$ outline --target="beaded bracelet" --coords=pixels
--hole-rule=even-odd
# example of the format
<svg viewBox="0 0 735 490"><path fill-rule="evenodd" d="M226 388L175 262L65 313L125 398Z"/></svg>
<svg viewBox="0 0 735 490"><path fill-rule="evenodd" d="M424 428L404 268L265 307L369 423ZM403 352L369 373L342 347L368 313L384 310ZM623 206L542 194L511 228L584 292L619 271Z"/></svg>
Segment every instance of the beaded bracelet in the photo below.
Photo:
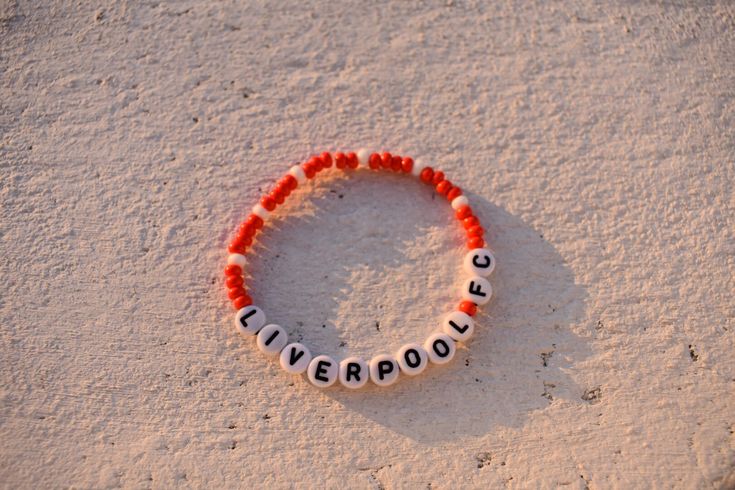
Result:
<svg viewBox="0 0 735 490"><path fill-rule="evenodd" d="M369 379L378 386L388 386L396 381L400 372L412 376L421 373L430 362L438 365L448 363L456 352L455 342L465 343L474 332L474 317L478 305L485 305L491 299L492 289L487 279L495 267L495 259L491 251L484 247L484 230L460 188L445 179L444 173L414 161L409 157L400 157L386 152L379 154L362 149L357 152L331 154L327 152L311 157L306 163L294 165L272 190L253 207L252 212L240 226L237 236L229 245L230 254L224 271L228 296L237 312L235 316L236 329L244 337L256 336L257 347L266 355L279 356L280 364L287 373L300 374L306 372L310 383L321 388L331 386L338 380L347 388L356 389L365 385ZM297 342L289 343L287 334L283 327L276 324L266 324L266 314L254 304L244 288L243 270L246 263L246 250L271 214L298 187L333 165L339 170L349 171L363 166L375 171L384 170L412 174L447 198L468 235L467 245L470 251L465 257L463 265L470 276L462 285L459 307L443 319L441 332L433 333L423 344L409 343L400 348L394 355L378 354L368 362L356 357L349 357L338 363L327 355L313 356L307 347Z"/></svg>

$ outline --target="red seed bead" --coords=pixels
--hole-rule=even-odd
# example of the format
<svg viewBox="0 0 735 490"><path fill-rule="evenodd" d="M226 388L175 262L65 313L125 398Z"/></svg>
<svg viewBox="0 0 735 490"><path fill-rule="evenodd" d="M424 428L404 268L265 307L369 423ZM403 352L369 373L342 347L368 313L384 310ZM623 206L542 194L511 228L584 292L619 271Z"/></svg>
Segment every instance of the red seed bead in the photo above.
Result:
<svg viewBox="0 0 735 490"><path fill-rule="evenodd" d="M438 184L442 181L443 181L445 176L443 172L439 171L434 173L431 183L436 186Z"/></svg>
<svg viewBox="0 0 735 490"><path fill-rule="evenodd" d="M467 230L471 228L480 224L479 219L475 216L470 216L462 220L463 227Z"/></svg>
<svg viewBox="0 0 735 490"><path fill-rule="evenodd" d="M275 201L275 203L279 205L284 203L285 201L285 196L282 190L278 188L275 188L269 195L269 197Z"/></svg>
<svg viewBox="0 0 735 490"><path fill-rule="evenodd" d="M242 268L239 266L235 264L229 264L224 268L224 272L226 276L231 276L242 275Z"/></svg>
<svg viewBox="0 0 735 490"><path fill-rule="evenodd" d="M474 249L481 248L484 246L484 241L481 237L475 236L468 240L468 246L470 249Z"/></svg>
<svg viewBox="0 0 735 490"><path fill-rule="evenodd" d="M245 223L250 224L257 230L261 228L264 224L264 223L263 219L259 216L254 214L250 214L246 220Z"/></svg>
<svg viewBox="0 0 735 490"><path fill-rule="evenodd" d="M463 312L470 316L474 316L476 314L477 310L477 305L470 301L465 301L467 300L460 302L458 309L458 310Z"/></svg>
<svg viewBox="0 0 735 490"><path fill-rule="evenodd" d="M254 225L246 221L241 224L238 230L238 237L251 237L255 235L256 229Z"/></svg>
<svg viewBox="0 0 735 490"><path fill-rule="evenodd" d="M480 225L476 225L471 227L467 230L468 237L469 236L477 236L482 237L484 233L484 229Z"/></svg>
<svg viewBox="0 0 735 490"><path fill-rule="evenodd" d="M324 168L331 168L332 166L333 160L331 154L328 152L323 152L320 157L323 163Z"/></svg>
<svg viewBox="0 0 735 490"><path fill-rule="evenodd" d="M228 295L229 299L233 300L240 296L244 295L245 291L243 287L241 286L235 286L237 287L230 288L228 291Z"/></svg>
<svg viewBox="0 0 735 490"><path fill-rule="evenodd" d="M403 172L407 173L411 173L414 163L413 159L410 157L404 157L401 163Z"/></svg>
<svg viewBox="0 0 735 490"><path fill-rule="evenodd" d="M461 195L462 195L462 191L459 187L453 186L449 191L446 196L447 198L450 202Z"/></svg>
<svg viewBox="0 0 735 490"><path fill-rule="evenodd" d="M244 244L236 240L235 240L229 244L228 249L229 252L235 254L244 254L246 247Z"/></svg>
<svg viewBox="0 0 735 490"><path fill-rule="evenodd" d="M347 154L347 164L350 169L355 169L358 167L359 163L358 158L355 152L351 152Z"/></svg>
<svg viewBox="0 0 735 490"><path fill-rule="evenodd" d="M232 303L235 309L238 310L252 304L252 299L249 295L245 294L242 295L234 299Z"/></svg>
<svg viewBox="0 0 735 490"><path fill-rule="evenodd" d="M433 177L434 173L432 168L430 167L426 167L421 171L420 176L420 180L426 184L431 184Z"/></svg>
<svg viewBox="0 0 735 490"><path fill-rule="evenodd" d="M374 170L376 170L380 168L381 164L381 156L376 153L372 153L369 159L369 167Z"/></svg>
<svg viewBox="0 0 735 490"><path fill-rule="evenodd" d="M451 189L452 185L450 181L444 180L443 180L436 185L436 191L441 195L446 195Z"/></svg>
<svg viewBox="0 0 735 490"><path fill-rule="evenodd" d="M325 162L318 156L312 156L309 161L312 162L315 167L316 172L319 172L325 168Z"/></svg>
<svg viewBox="0 0 735 490"><path fill-rule="evenodd" d="M347 160L346 156L342 153L341 152L337 152L334 157L335 163L336 168L340 169L344 169L345 168L347 164Z"/></svg>
<svg viewBox="0 0 735 490"><path fill-rule="evenodd" d="M243 284L243 278L239 275L232 275L226 277L225 283L228 288L232 288L236 287L244 285Z"/></svg>
<svg viewBox="0 0 735 490"><path fill-rule="evenodd" d="M471 206L466 205L461 207L456 211L455 215L459 220L463 220L471 216L472 216L472 211L470 207Z"/></svg>
<svg viewBox="0 0 735 490"><path fill-rule="evenodd" d="M305 174L308 179L313 179L316 174L317 171L314 163L310 161L302 165L302 168Z"/></svg>
<svg viewBox="0 0 735 490"><path fill-rule="evenodd" d="M243 248L247 247L251 245L252 245L253 237L251 236L242 234L238 234L233 242L233 243L237 243L243 246Z"/></svg>
<svg viewBox="0 0 735 490"><path fill-rule="evenodd" d="M391 169L395 172L397 172L401 171L402 167L402 157L398 156L393 155L391 161Z"/></svg>
<svg viewBox="0 0 735 490"><path fill-rule="evenodd" d="M270 196L265 196L261 199L260 204L268 211L273 211L276 207L276 201Z"/></svg>
<svg viewBox="0 0 735 490"><path fill-rule="evenodd" d="M392 160L392 156L390 152L385 152L381 154L381 164L382 168L387 169L391 167Z"/></svg>
<svg viewBox="0 0 735 490"><path fill-rule="evenodd" d="M298 186L298 182L296 178L293 176L289 174L285 175L281 180L285 185L287 185L290 190L291 191L295 190Z"/></svg>

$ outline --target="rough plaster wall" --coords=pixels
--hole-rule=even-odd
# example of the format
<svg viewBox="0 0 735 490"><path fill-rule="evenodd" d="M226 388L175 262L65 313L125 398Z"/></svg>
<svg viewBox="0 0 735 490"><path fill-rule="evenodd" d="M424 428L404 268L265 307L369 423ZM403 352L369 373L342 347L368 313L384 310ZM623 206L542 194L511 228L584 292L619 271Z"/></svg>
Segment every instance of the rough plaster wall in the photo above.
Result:
<svg viewBox="0 0 735 490"><path fill-rule="evenodd" d="M509 487L636 488L715 488L735 485L734 240L735 9L731 3L482 2L215 2L20 2L0 0L0 483L7 488L73 487L470 488ZM500 264L492 280L497 295L481 317L475 340L451 364L385 389L320 391L284 373L235 333L220 277L228 238L258 196L291 163L323 149L353 149L362 146L427 157L466 189L484 223ZM319 353L371 355L426 336L457 300L463 240L447 206L427 188L403 178L360 171L345 180L325 175L307 192L299 191L258 243L250 265L253 295L275 321Z"/></svg>

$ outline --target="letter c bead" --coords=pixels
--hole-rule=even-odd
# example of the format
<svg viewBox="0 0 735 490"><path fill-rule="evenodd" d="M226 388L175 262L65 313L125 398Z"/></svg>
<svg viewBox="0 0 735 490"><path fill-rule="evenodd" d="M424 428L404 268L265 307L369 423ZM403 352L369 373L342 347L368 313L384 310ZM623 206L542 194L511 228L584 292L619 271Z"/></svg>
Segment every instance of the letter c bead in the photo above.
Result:
<svg viewBox="0 0 735 490"><path fill-rule="evenodd" d="M494 271L495 265L495 258L490 250L482 248L472 250L465 256L464 263L464 268L469 274L483 277L487 277Z"/></svg>
<svg viewBox="0 0 735 490"><path fill-rule="evenodd" d="M338 378L339 367L336 361L327 355L320 355L313 358L309 364L307 370L307 376L310 382L316 387L325 388L330 386L336 382Z"/></svg>
<svg viewBox="0 0 735 490"><path fill-rule="evenodd" d="M421 346L412 342L412 344L407 344L401 347L396 354L396 358L402 372L410 376L414 376L419 374L424 371L428 364L428 352Z"/></svg>
<svg viewBox="0 0 735 490"><path fill-rule="evenodd" d="M360 388L366 384L369 378L369 368L367 362L358 357L350 357L341 361L339 367L339 380L342 385L351 389L356 389Z"/></svg>

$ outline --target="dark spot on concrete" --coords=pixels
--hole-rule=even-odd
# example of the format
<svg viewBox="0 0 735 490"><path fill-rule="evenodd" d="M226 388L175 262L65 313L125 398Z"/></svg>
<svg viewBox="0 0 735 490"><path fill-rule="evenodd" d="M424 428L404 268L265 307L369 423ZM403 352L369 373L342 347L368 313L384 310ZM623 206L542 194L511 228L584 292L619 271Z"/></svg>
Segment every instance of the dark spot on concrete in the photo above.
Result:
<svg viewBox="0 0 735 490"><path fill-rule="evenodd" d="M236 441L232 441L229 446L229 449L233 450L237 447L237 443Z"/></svg>
<svg viewBox="0 0 735 490"><path fill-rule="evenodd" d="M271 415L270 417L267 413L262 416L263 421L264 420L268 420L271 419Z"/></svg>
<svg viewBox="0 0 735 490"><path fill-rule="evenodd" d="M600 403L601 399L601 387L596 387L591 389L586 390L581 397L582 400L587 401L592 404Z"/></svg>
<svg viewBox="0 0 735 490"><path fill-rule="evenodd" d="M236 424L231 424L228 426L228 430L229 429L231 430L236 428L237 427Z"/></svg>
<svg viewBox="0 0 735 490"><path fill-rule="evenodd" d="M192 119L194 123L198 123L199 121L198 117L192 117Z"/></svg>
<svg viewBox="0 0 735 490"><path fill-rule="evenodd" d="M375 323L375 327L377 331L380 331L380 325L379 321L376 321Z"/></svg>
<svg viewBox="0 0 735 490"><path fill-rule="evenodd" d="M541 360L542 358L542 363L544 367L548 367L548 361L553 355L554 351L549 351L547 352L543 352L540 354Z"/></svg>
<svg viewBox="0 0 735 490"><path fill-rule="evenodd" d="M550 389L554 388L557 386L555 384L546 382L544 380L543 384L544 388L544 392L540 395L546 398L550 401L553 401L553 396L550 391Z"/></svg>
<svg viewBox="0 0 735 490"><path fill-rule="evenodd" d="M692 361L695 362L698 360L699 356L695 352L692 345L689 345L689 354Z"/></svg>
<svg viewBox="0 0 735 490"><path fill-rule="evenodd" d="M475 458L477 462L477 468L482 468L490 463L492 459L492 457L491 453L487 452L481 452L483 453L478 453Z"/></svg>

